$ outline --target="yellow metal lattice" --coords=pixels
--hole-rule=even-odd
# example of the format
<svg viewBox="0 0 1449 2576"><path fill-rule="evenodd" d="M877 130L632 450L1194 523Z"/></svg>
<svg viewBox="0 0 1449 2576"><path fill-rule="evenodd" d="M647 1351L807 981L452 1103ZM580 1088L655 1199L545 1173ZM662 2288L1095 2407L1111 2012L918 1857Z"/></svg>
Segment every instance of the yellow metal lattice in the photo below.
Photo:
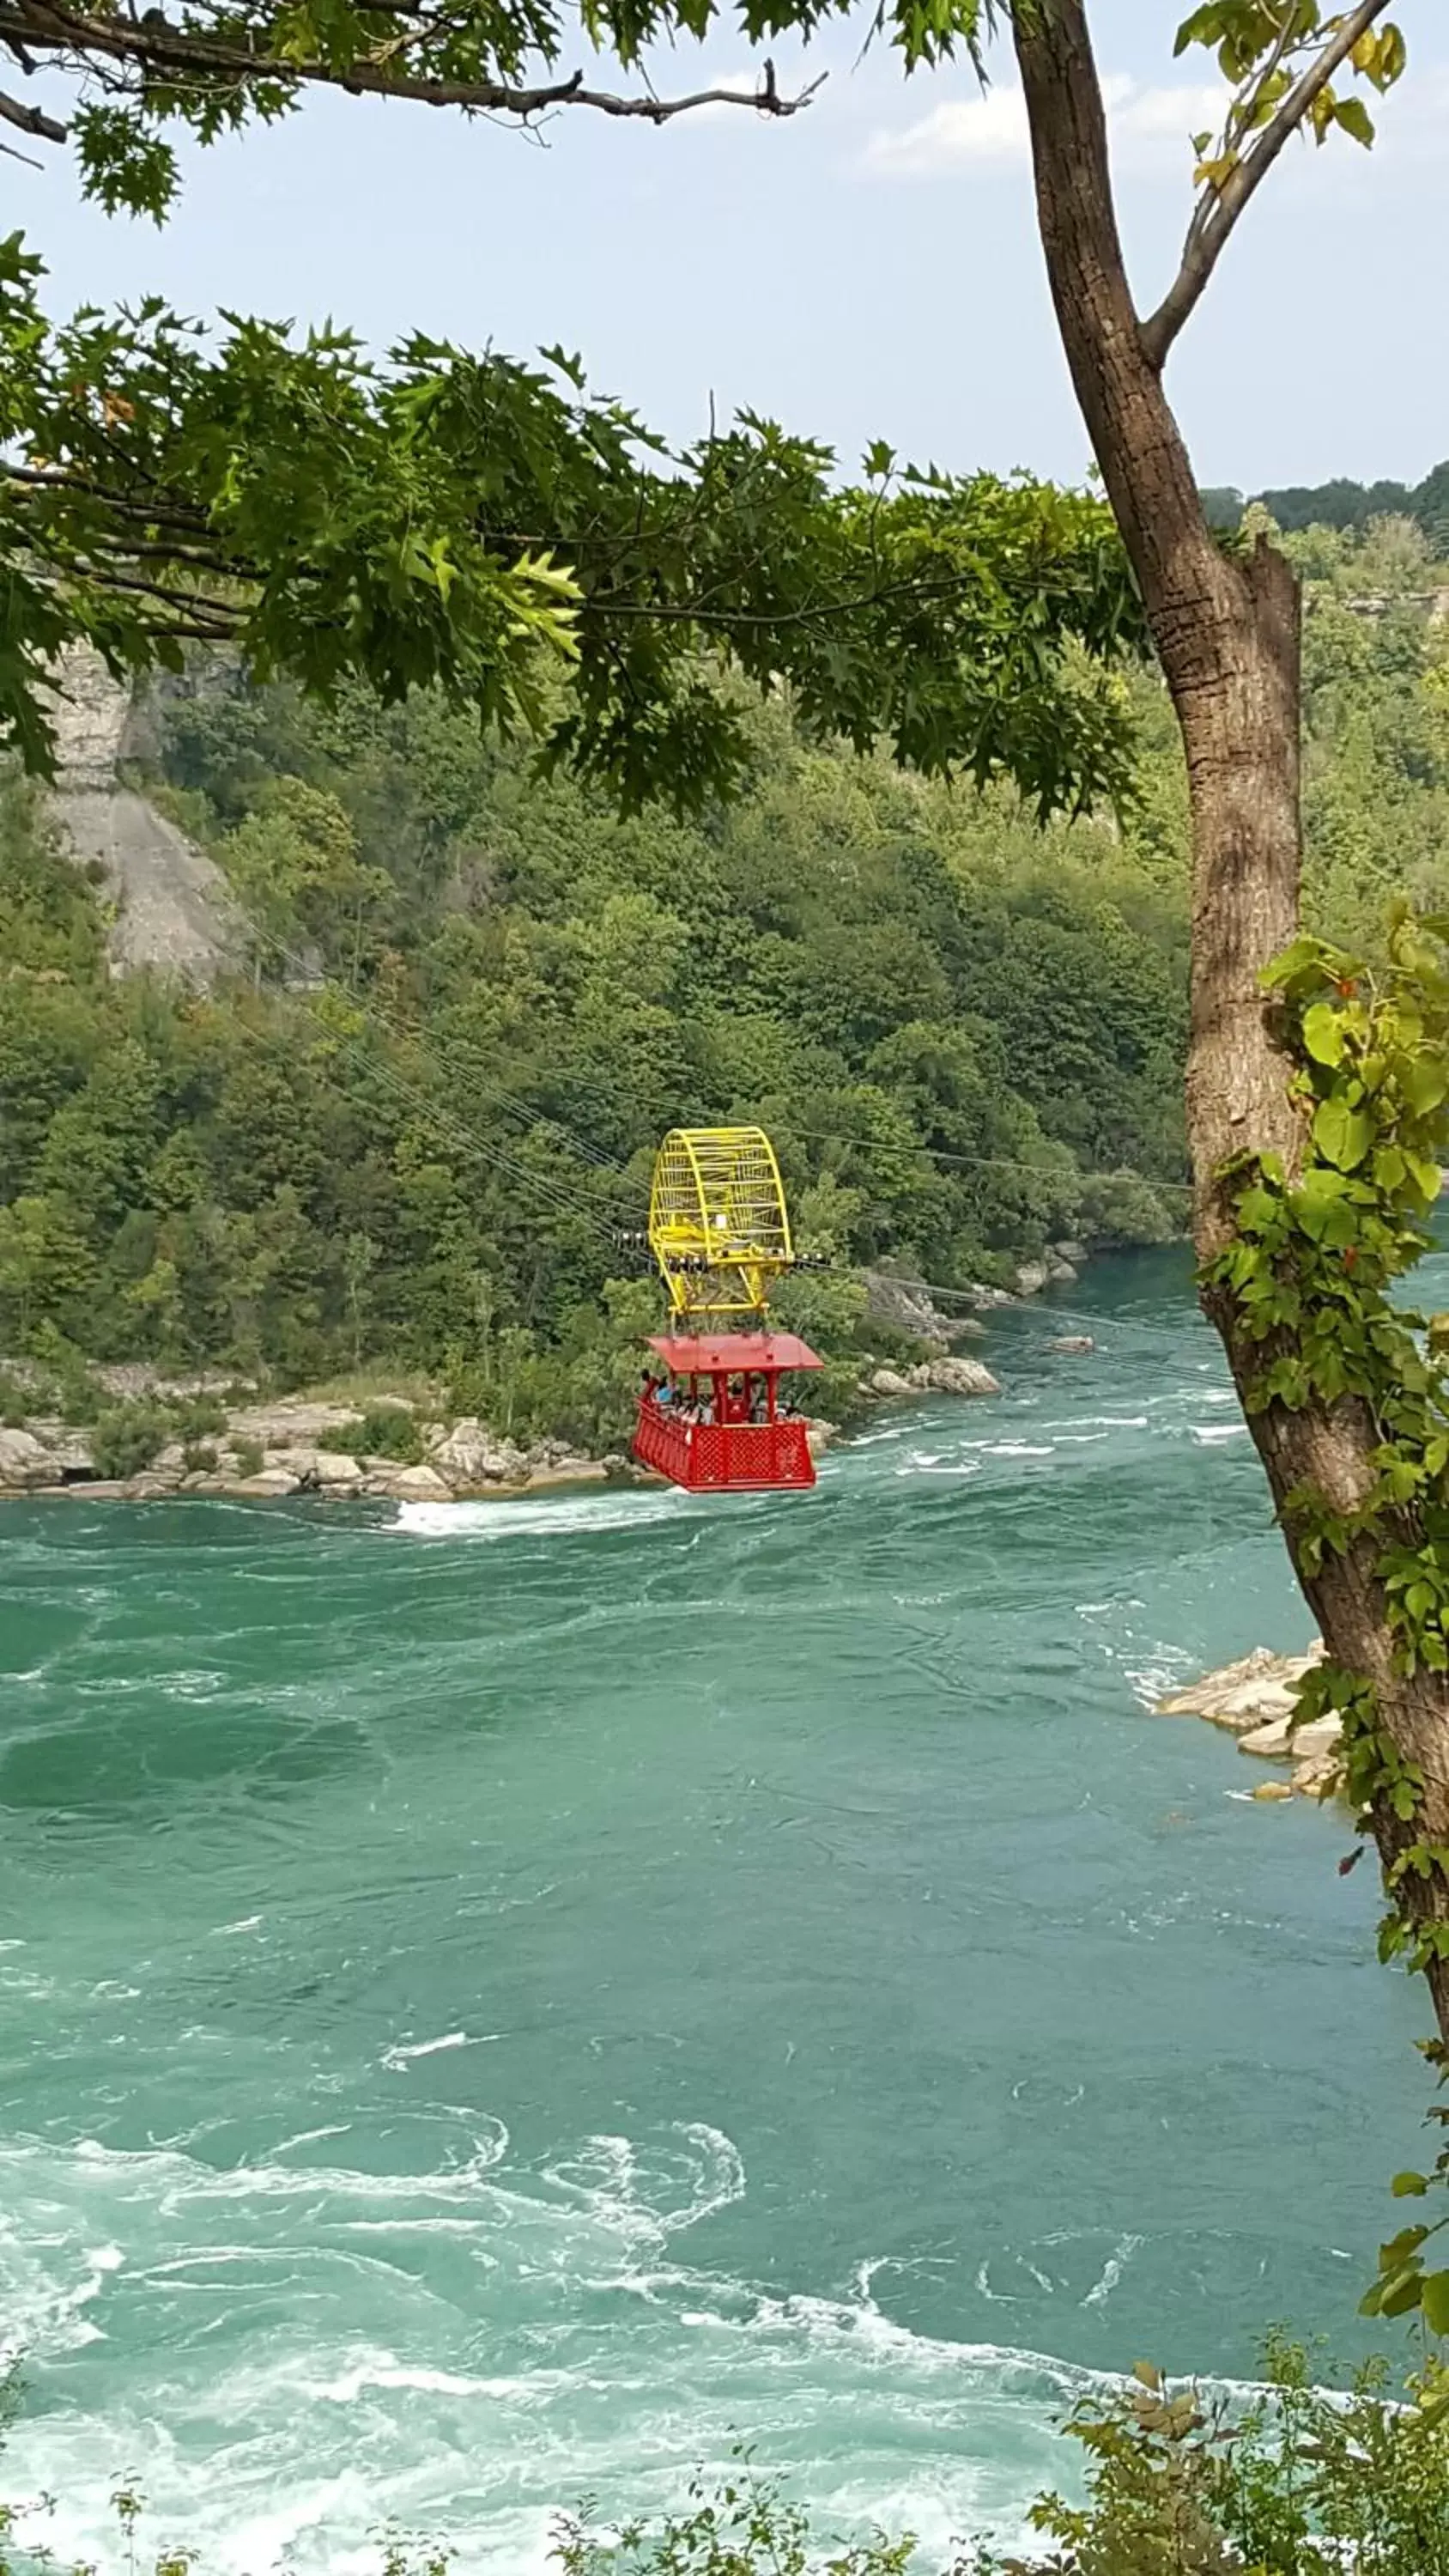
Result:
<svg viewBox="0 0 1449 2576"><path fill-rule="evenodd" d="M792 1265L793 1251L781 1177L770 1140L758 1127L671 1130L656 1157L651 1190L649 1241L678 1317L763 1314L772 1280Z"/></svg>

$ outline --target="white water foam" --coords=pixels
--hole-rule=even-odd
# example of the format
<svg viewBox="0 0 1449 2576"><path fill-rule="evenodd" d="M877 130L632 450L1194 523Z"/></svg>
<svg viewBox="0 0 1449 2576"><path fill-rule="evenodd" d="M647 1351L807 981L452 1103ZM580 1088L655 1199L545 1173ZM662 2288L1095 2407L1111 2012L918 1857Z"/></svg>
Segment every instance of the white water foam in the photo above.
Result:
<svg viewBox="0 0 1449 2576"><path fill-rule="evenodd" d="M391 2045L383 2051L379 2062L382 2066L395 2071L405 2070L411 2062L458 2049L488 2045L502 2037L498 2032L473 2035L458 2031L424 2041L407 2044L399 2043Z"/></svg>
<svg viewBox="0 0 1449 2576"><path fill-rule="evenodd" d="M501 1539L525 1534L540 1539L634 1527L677 1518L698 1506L696 1499L675 1488L664 1493L637 1490L562 1499L548 1495L510 1500L448 1503L404 1502L398 1505L395 1520L382 1526L391 1532L427 1538Z"/></svg>
<svg viewBox="0 0 1449 2576"><path fill-rule="evenodd" d="M535 2169L504 2172L488 2148L418 2173L282 2163L288 2139L252 2164L217 2170L176 2149L123 2152L86 2142L63 2154L38 2142L0 2153L0 2287L10 2328L28 2348L38 2407L17 2426L7 2467L19 2492L43 2487L61 2499L45 2537L65 2555L107 2556L108 2470L125 2461L150 2496L153 2539L195 2541L217 2571L256 2570L270 2561L350 2575L376 2561L368 2536L382 2520L442 2535L505 2576L542 2576L552 2515L589 2491L605 2513L676 2508L696 2462L724 2466L736 2438L767 2430L771 2460L814 2501L822 2529L909 2525L943 2559L960 2533L1014 2534L1021 2502L1057 2468L1048 2417L1094 2378L1007 2345L960 2345L915 2334L882 2313L874 2289L885 2262L861 2264L848 2296L790 2296L677 2263L678 2239L744 2197L745 2172L734 2142L711 2124L691 2121L638 2139L598 2134Z"/></svg>

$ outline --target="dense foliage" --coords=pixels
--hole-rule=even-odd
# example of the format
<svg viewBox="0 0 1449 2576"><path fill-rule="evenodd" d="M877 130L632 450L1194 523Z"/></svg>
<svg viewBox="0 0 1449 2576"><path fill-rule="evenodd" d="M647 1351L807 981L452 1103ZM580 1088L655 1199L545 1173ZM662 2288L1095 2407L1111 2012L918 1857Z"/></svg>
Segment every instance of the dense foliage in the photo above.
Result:
<svg viewBox="0 0 1449 2576"><path fill-rule="evenodd" d="M1439 555L1449 554L1449 459L1436 464L1417 486L1389 479L1367 484L1348 478L1337 478L1319 486L1270 487L1252 497L1284 532L1298 532L1312 527L1363 533L1373 520L1396 516L1412 520L1430 548ZM1211 487L1201 497L1212 525L1236 527L1245 506L1244 494L1234 487Z"/></svg>
<svg viewBox="0 0 1449 2576"><path fill-rule="evenodd" d="M377 1360L452 1374L501 1427L594 1430L616 1415L633 1339L654 1309L642 1263L617 1240L642 1223L650 1155L663 1129L683 1119L760 1118L778 1141L805 1245L848 1264L894 1261L949 1285L995 1276L1055 1238L1153 1239L1181 1225L1180 1071L1185 1029L1185 793L1168 708L1145 676L1130 702L1139 784L1126 818L1042 826L1009 791L951 790L798 736L783 706L734 695L751 781L743 801L692 825L656 811L622 820L577 777L531 778L521 759L425 693L390 711L356 691L322 714L282 690L246 692L222 669L168 702L155 790L217 855L250 925L248 971L208 998L110 978L98 895L54 849L25 790L10 783L0 820L0 1350L259 1369L292 1383ZM1443 904L1449 799L1449 639L1415 607L1423 549L1399 522L1357 540L1316 531L1297 542L1312 580L1308 625L1310 905L1322 924L1372 940L1391 887ZM797 1283L798 1320L836 1349L850 1347L859 1297L830 1273ZM1375 620L1345 605L1368 581L1404 598Z"/></svg>
<svg viewBox="0 0 1449 2576"><path fill-rule="evenodd" d="M758 1117L781 1150L805 1248L854 1262L893 1256L953 1285L1072 1232L1162 1236L1181 1210L1177 1072L1183 1037L1183 909L1148 828L1138 857L1105 826L1039 828L1014 799L927 787L880 761L802 745L780 709L744 702L755 780L743 804L697 828L657 813L622 821L575 779L540 782L431 697L389 712L357 695L323 718L287 695L223 687L173 704L163 753L173 807L215 850L251 923L252 971L209 999L108 977L95 898L37 831L15 786L6 801L0 1008L0 1340L13 1349L268 1368L286 1382L389 1357L482 1376L471 1392L501 1426L589 1429L618 1397L616 1359L655 1311L642 1260L618 1242L643 1222L652 1149L676 1121ZM797 1321L847 1344L859 1298L829 1272L793 1283Z"/></svg>
<svg viewBox="0 0 1449 2576"><path fill-rule="evenodd" d="M185 639L238 645L257 674L284 673L316 693L358 673L387 700L431 684L508 732L547 739L629 806L652 792L687 810L734 781L741 751L731 704L698 666L703 644L762 681L788 676L802 721L866 744L882 731L916 764L1013 777L1046 806L1092 796L1121 778L1122 732L1111 687L1086 684L1062 659L1069 644L1106 663L1139 637L1137 602L1109 514L1100 500L1029 482L922 472L876 450L861 488L841 488L831 451L754 418L674 452L619 404L589 393L578 363L554 350L542 367L464 353L415 335L379 364L346 335L232 320L217 342L153 302L117 319L86 312L53 329L36 306L37 263L16 238L0 244L0 524L9 576L0 648L0 737L41 771L51 760L46 671L63 644L88 638L117 669L179 668Z"/></svg>

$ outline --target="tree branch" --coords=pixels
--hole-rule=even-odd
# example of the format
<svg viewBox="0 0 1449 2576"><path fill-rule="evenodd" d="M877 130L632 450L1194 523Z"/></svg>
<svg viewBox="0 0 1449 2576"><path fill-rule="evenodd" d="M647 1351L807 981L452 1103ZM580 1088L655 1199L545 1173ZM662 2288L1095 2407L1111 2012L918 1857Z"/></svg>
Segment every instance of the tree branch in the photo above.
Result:
<svg viewBox="0 0 1449 2576"><path fill-rule="evenodd" d="M1154 313L1141 326L1141 342L1151 362L1160 370L1173 343L1195 307L1244 208L1333 75L1387 5L1389 0L1360 0L1328 45L1289 91L1251 149L1193 218L1177 277Z"/></svg>
<svg viewBox="0 0 1449 2576"><path fill-rule="evenodd" d="M0 118L21 131L37 138L56 143L63 143L67 136L67 127L38 109L27 107L4 92L0 92Z"/></svg>
<svg viewBox="0 0 1449 2576"><path fill-rule="evenodd" d="M563 80L527 86L502 81L432 78L396 69L389 48L343 68L317 58L287 63L177 26L152 9L142 21L96 16L38 0L19 0L19 7L0 12L0 42L22 41L39 53L109 61L169 75L192 73L244 87L260 82L336 87L350 94L371 94L515 118L525 123L562 106L584 106L614 118L645 120L657 126L706 106L735 106L778 118L791 117L810 102L827 76L823 73L793 97L780 93L772 61L764 62L758 87L750 92L720 87L672 99L586 89L581 70ZM45 118L27 129L64 142L68 128ZM21 122L34 112L16 109L12 122Z"/></svg>

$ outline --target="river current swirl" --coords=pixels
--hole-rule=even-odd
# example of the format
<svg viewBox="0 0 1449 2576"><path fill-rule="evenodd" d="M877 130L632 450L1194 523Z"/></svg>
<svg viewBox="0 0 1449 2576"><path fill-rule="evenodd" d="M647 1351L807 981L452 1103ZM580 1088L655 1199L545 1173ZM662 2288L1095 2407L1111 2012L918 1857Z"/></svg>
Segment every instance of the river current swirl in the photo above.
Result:
<svg viewBox="0 0 1449 2576"><path fill-rule="evenodd" d="M54 2489L60 2543L94 2546L115 2472L141 2474L159 2537L197 2539L215 2568L363 2564L380 2521L450 2533L507 2575L540 2565L550 2511L588 2493L605 2511L677 2501L691 2467L747 2436L831 2524L908 2523L935 2550L957 2535L1014 2528L1034 2487L1063 2473L1050 2423L1086 2376L1136 2359L1245 2375L1273 2318L1357 2350L1353 2309L1393 2171L1421 2150L1420 2007L1373 1959L1373 1873L1336 1873L1349 1834L1330 1813L1249 1802L1262 1772L1212 1729L1147 1713L1163 1688L1259 1642L1297 1646L1310 1633L1223 1370L1175 1254L1097 1265L1060 1310L1016 1311L992 1325L1000 1401L893 1411L827 1462L814 1496L708 1501L641 1491L472 1507L17 1504L0 1519L0 2335L26 2349L31 2398L5 2463L5 2490ZM1099 1343L1089 1358L1046 1347L1084 1311Z"/></svg>

